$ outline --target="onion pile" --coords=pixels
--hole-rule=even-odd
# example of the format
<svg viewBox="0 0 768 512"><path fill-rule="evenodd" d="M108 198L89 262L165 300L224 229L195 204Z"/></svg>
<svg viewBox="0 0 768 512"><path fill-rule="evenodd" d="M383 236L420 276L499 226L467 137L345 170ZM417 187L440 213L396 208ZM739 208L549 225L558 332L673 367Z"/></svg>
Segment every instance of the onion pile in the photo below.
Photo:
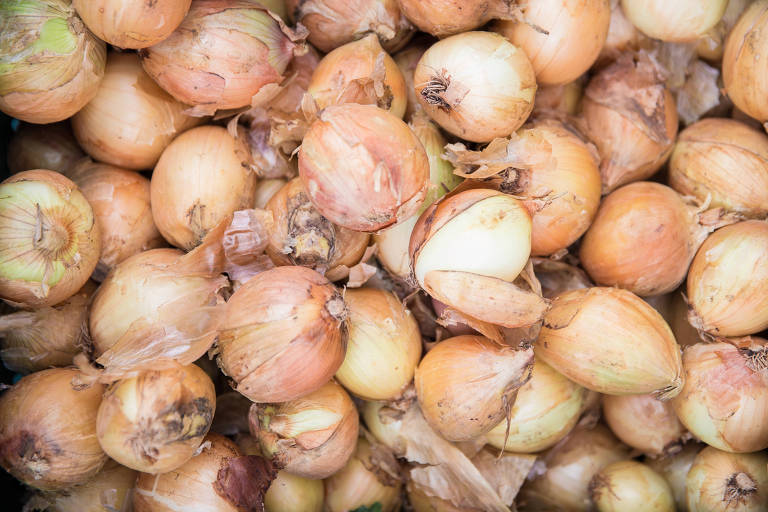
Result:
<svg viewBox="0 0 768 512"><path fill-rule="evenodd" d="M85 155L73 135L68 123L58 123L41 126L32 124L22 123L11 139L8 145L7 163L9 171L14 174L32 169L44 169L53 170L69 176L69 172Z"/></svg>

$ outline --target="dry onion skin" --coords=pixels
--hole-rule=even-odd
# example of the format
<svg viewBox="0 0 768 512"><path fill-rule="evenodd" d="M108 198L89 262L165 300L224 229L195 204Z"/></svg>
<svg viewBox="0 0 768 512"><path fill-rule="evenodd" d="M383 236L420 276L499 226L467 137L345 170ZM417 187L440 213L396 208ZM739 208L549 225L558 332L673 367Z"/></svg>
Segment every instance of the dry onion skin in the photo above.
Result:
<svg viewBox="0 0 768 512"><path fill-rule="evenodd" d="M265 512L322 512L324 501L324 484L322 480L313 480L290 474L284 470L278 472L266 493L264 500Z"/></svg>
<svg viewBox="0 0 768 512"><path fill-rule="evenodd" d="M73 387L73 381L79 374L76 370L63 368L44 370L24 377L0 397L0 463L5 470L27 485L42 490L59 490L86 482L96 474L107 459L98 442L96 435L96 416L102 397L103 387L98 384L88 387Z"/></svg>
<svg viewBox="0 0 768 512"><path fill-rule="evenodd" d="M299 175L310 199L320 213L334 224L356 231L373 232L396 224L415 214L425 199L430 170L428 157L420 141L409 127L397 117L375 106L350 103L329 107L320 112L304 138L298 154Z"/></svg>
<svg viewBox="0 0 768 512"><path fill-rule="evenodd" d="M748 512L756 512L768 509L768 496L765 490L768 485L768 457L765 453L735 454L718 450L708 446L697 455L687 475L686 482L686 501L688 510L693 511L704 510L718 512L725 512L733 510Z"/></svg>
<svg viewBox="0 0 768 512"><path fill-rule="evenodd" d="M702 37L720 21L728 4L728 0L685 0L673 2L662 0L622 0L623 11L628 19L640 30L649 37L670 42L694 42Z"/></svg>
<svg viewBox="0 0 768 512"><path fill-rule="evenodd" d="M663 402L650 395L645 395L603 396L603 417L615 435L626 444L648 455L655 456L671 454L680 449L681 440L687 432L678 419L671 402Z"/></svg>
<svg viewBox="0 0 768 512"><path fill-rule="evenodd" d="M711 62L716 62L721 60L724 52L724 48L727 37L737 22L744 10L752 4L755 0L729 0L724 13L721 19L708 33L698 40L696 47L698 56Z"/></svg>
<svg viewBox="0 0 768 512"><path fill-rule="evenodd" d="M331 283L319 273L301 266L284 266L261 272L247 281L228 299L226 317L219 332L217 364L234 381L236 390L255 402L281 402L297 399L318 389L331 379L342 363L346 348L345 320L347 315L346 307L341 295Z"/></svg>
<svg viewBox="0 0 768 512"><path fill-rule="evenodd" d="M208 232L227 216L238 210L251 207L257 181L256 175L242 163L247 152L241 139L235 139L225 128L218 126L202 126L186 131L175 139L163 152L154 170L151 181L151 196L152 212L155 224L165 239L175 246L188 250L197 246Z"/></svg>
<svg viewBox="0 0 768 512"><path fill-rule="evenodd" d="M687 281L687 295L690 308L689 320L694 327L718 336L741 336L758 332L768 327L768 296L764 293L768 282L768 267L765 262L768 257L768 222L751 220L721 228L707 238L691 264Z"/></svg>
<svg viewBox="0 0 768 512"><path fill-rule="evenodd" d="M254 203L254 208L259 208L264 209L272 198L286 185L287 181L283 179L275 178L270 179L265 179L259 180L256 189Z"/></svg>
<svg viewBox="0 0 768 512"><path fill-rule="evenodd" d="M537 86L533 67L525 53L502 36L491 32L474 31L451 36L432 45L421 58L414 73L414 82L420 105L430 117L445 130L463 139L474 142L489 142L495 138L510 135L524 123L532 111Z"/></svg>
<svg viewBox="0 0 768 512"><path fill-rule="evenodd" d="M689 442L684 445L679 452L662 457L656 458L646 458L644 462L652 469L664 477L672 491L676 506L678 511L683 512L689 512L686 501L686 481L688 473L696 457L705 445L693 442Z"/></svg>
<svg viewBox="0 0 768 512"><path fill-rule="evenodd" d="M154 45L168 37L180 24L189 10L191 0L163 0L148 2L125 2L121 0L72 0L72 4L87 27L100 39L118 48L138 49Z"/></svg>
<svg viewBox="0 0 768 512"><path fill-rule="evenodd" d="M745 124L735 120L710 118L701 120L687 127L680 133L669 163L669 185L683 195L693 196L703 202L709 198L712 207L720 207L752 217L765 217L768 213L768 138L764 132L758 131Z"/></svg>
<svg viewBox="0 0 768 512"><path fill-rule="evenodd" d="M46 169L56 171L66 175L86 155L79 146L68 123L62 122L46 125L40 125L21 123L18 129L13 135L8 144L7 163L9 172L13 174L32 169Z"/></svg>
<svg viewBox="0 0 768 512"><path fill-rule="evenodd" d="M511 17L515 12L509 1L503 0L398 0L401 10L410 21L420 30L441 38L447 36L464 32L477 28L493 19Z"/></svg>
<svg viewBox="0 0 768 512"><path fill-rule="evenodd" d="M610 0L611 6L611 15L608 33L605 42L597 60L598 66L604 66L611 63L623 53L627 51L635 51L641 48L648 48L651 44L651 40L637 29L626 17L622 8L620 0Z"/></svg>
<svg viewBox="0 0 768 512"><path fill-rule="evenodd" d="M75 184L61 174L47 170L29 170L14 175L0 183L0 215L4 219L0 228L0 298L18 307L35 307L52 306L72 296L84 285L96 266L101 248L100 232L91 206Z"/></svg>
<svg viewBox="0 0 768 512"><path fill-rule="evenodd" d="M585 85L583 80L579 79L560 85L542 86L538 88L534 102L534 118L539 113L562 112L569 115L575 116L581 109L581 100Z"/></svg>
<svg viewBox="0 0 768 512"><path fill-rule="evenodd" d="M595 505L598 512L617 512L626 510L643 511L674 512L676 508L671 488L664 478L646 465L635 461L619 461L606 466L593 477L589 485L590 496Z"/></svg>
<svg viewBox="0 0 768 512"><path fill-rule="evenodd" d="M0 8L0 31L3 35L0 45L0 110L11 116L30 123L44 124L61 121L72 116L94 97L104 74L106 55L106 45L89 31L77 15L69 0L30 0L22 2L4 2Z"/></svg>

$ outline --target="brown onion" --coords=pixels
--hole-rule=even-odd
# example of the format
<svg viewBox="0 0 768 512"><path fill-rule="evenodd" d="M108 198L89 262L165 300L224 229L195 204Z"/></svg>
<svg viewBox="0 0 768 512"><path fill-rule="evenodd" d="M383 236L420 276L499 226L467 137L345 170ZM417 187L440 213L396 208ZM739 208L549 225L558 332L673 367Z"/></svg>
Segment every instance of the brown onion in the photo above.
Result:
<svg viewBox="0 0 768 512"><path fill-rule="evenodd" d="M594 475L589 485L590 498L594 503L598 512L612 512L621 510L675 512L674 498L670 487L663 477L644 464L634 461L619 461L606 466Z"/></svg>
<svg viewBox="0 0 768 512"><path fill-rule="evenodd" d="M13 174L32 169L50 169L66 175L85 155L73 135L68 123L57 123L41 126L22 122L8 143L7 163L9 172Z"/></svg>
<svg viewBox="0 0 768 512"><path fill-rule="evenodd" d="M505 0L398 0L401 9L407 18L421 30L435 36L442 37L478 28L493 19L513 16L513 6Z"/></svg>
<svg viewBox="0 0 768 512"><path fill-rule="evenodd" d="M678 511L683 512L689 512L686 501L686 481L688 473L697 455L702 449L704 445L699 443L689 442L684 445L679 452L659 458L646 458L645 462L649 467L664 477L672 491L676 506Z"/></svg>
<svg viewBox="0 0 768 512"><path fill-rule="evenodd" d="M680 449L681 441L686 431L678 419L672 406L669 402L663 402L650 395L632 395L618 396L604 395L603 400L603 415L607 423L615 435L626 444L648 455L655 456L673 453Z"/></svg>
<svg viewBox="0 0 768 512"><path fill-rule="evenodd" d="M701 38L721 20L729 0L679 0L675 2L670 2L663 0L622 0L622 7L628 19L639 29L651 38L674 42L692 42Z"/></svg>
<svg viewBox="0 0 768 512"><path fill-rule="evenodd" d="M758 512L768 509L768 497L765 490L768 485L768 472L765 468L768 464L768 457L765 453L735 454L724 452L708 446L699 453L695 459L686 479L686 498L688 510L693 511L704 510L716 512L736 510L746 512Z"/></svg>

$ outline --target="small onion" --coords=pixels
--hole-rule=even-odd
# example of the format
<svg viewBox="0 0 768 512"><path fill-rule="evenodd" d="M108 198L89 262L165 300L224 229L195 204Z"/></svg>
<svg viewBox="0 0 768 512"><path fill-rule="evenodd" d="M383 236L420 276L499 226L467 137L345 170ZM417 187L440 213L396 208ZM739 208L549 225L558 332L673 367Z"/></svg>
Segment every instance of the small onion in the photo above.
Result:
<svg viewBox="0 0 768 512"><path fill-rule="evenodd" d="M435 36L442 37L468 31L480 27L492 19L509 17L514 13L511 3L505 0L398 0L401 9L407 18L421 30Z"/></svg>
<svg viewBox="0 0 768 512"><path fill-rule="evenodd" d="M420 104L430 117L447 131L463 139L474 142L490 142L493 138L508 136L521 126L532 112L536 88L536 82L533 68L525 53L502 36L494 33L476 31L456 35L440 41L429 48L420 59L414 74L414 82Z"/></svg>
<svg viewBox="0 0 768 512"><path fill-rule="evenodd" d="M627 51L635 51L641 48L648 48L651 44L651 40L639 31L626 17L622 8L620 0L611 0L611 15L608 33L604 44L597 61L600 66L609 64L615 60L623 53Z"/></svg>
<svg viewBox="0 0 768 512"><path fill-rule="evenodd" d="M0 215L3 219L0 229L0 252L2 259L0 266L0 298L20 307L33 307L52 306L70 297L84 285L96 266L101 248L100 232L91 206L74 183L59 173L47 170L31 170L16 174L0 183Z"/></svg>
<svg viewBox="0 0 768 512"><path fill-rule="evenodd" d="M59 490L87 482L96 474L107 459L96 438L96 416L102 397L103 387L98 384L88 387L74 388L73 380L80 375L75 369L47 369L24 377L0 397L0 465L23 483L41 490Z"/></svg>
<svg viewBox="0 0 768 512"><path fill-rule="evenodd" d="M351 104L328 107L320 112L304 139L299 152L299 174L311 201L322 215L338 226L358 231L375 231L398 223L415 214L425 198L430 170L428 157L420 141L406 124L395 116L375 106Z"/></svg>
<svg viewBox="0 0 768 512"><path fill-rule="evenodd" d="M756 333L768 327L768 295L765 290L768 283L768 223L754 220L742 222L721 228L707 238L699 250L690 267L687 283L687 294L691 310L689 320L694 327L719 336L738 336Z"/></svg>
<svg viewBox="0 0 768 512"><path fill-rule="evenodd" d="M252 435L258 439L264 454L271 458L277 466L292 474L313 479L327 478L344 467L354 452L357 440L359 427L358 412L348 394L333 380L316 391L296 400L275 404L254 404L249 414Z"/></svg>
<svg viewBox="0 0 768 512"><path fill-rule="evenodd" d="M603 400L603 415L607 423L615 435L626 444L648 455L655 456L672 453L680 448L682 438L686 431L676 416L672 404L660 401L650 395L632 395L618 396L604 395Z"/></svg>
<svg viewBox="0 0 768 512"><path fill-rule="evenodd" d="M411 121L413 115L416 111L421 109L414 83L414 73L419 61L429 45L421 41L418 42L414 41L404 49L392 56L399 67L405 81L407 102L406 108L405 119Z"/></svg>
<svg viewBox="0 0 768 512"><path fill-rule="evenodd" d="M615 512L631 510L641 512L675 512L674 498L670 487L664 478L649 467L636 461L619 461L606 466L595 475L590 482L589 487L590 497L595 504L598 512Z"/></svg>
<svg viewBox="0 0 768 512"><path fill-rule="evenodd" d="M703 445L698 443L686 443L679 452L660 458L646 458L645 463L655 471L664 477L671 488L678 511L683 512L690 512L687 506L686 499L686 482L688 473L697 455L702 449Z"/></svg>
<svg viewBox="0 0 768 512"><path fill-rule="evenodd" d="M89 31L77 15L69 0L31 0L22 2L3 2L0 6L0 32L2 36L0 43L0 111L24 121L41 124L57 122L72 116L94 97L104 74L106 55L106 45Z"/></svg>
<svg viewBox="0 0 768 512"><path fill-rule="evenodd" d="M246 153L244 143L230 135L225 128L217 126L201 126L190 130L177 137L164 151L154 170L151 181L151 200L153 217L157 227L165 239L175 246L188 250L194 248L210 230L229 214L252 205L257 178L243 163L243 157Z"/></svg>
<svg viewBox="0 0 768 512"><path fill-rule="evenodd" d="M426 354L416 370L415 385L419 403L424 417L432 428L445 439L451 441L462 441L469 440L490 431L507 415L514 402L517 390L530 379L533 362L533 351L499 345L481 336L458 336L439 343Z"/></svg>
<svg viewBox="0 0 768 512"><path fill-rule="evenodd" d="M694 42L703 36L719 22L725 11L729 0L678 0L674 2L663 0L622 0L622 6L627 18L639 29L645 34L652 38L673 42Z"/></svg>
<svg viewBox="0 0 768 512"><path fill-rule="evenodd" d="M32 169L47 169L56 171L66 175L85 155L73 135L68 123L57 123L44 126L22 123L9 142L7 160L8 170L13 174Z"/></svg>
<svg viewBox="0 0 768 512"><path fill-rule="evenodd" d="M286 266L272 269L258 274L247 281L231 296L227 304L227 314L219 333L217 362L222 369L236 384L236 390L255 402L280 402L297 399L320 388L328 381L342 364L346 347L346 334L345 329L346 307L341 295L331 283L317 272L300 266Z"/></svg>
<svg viewBox="0 0 768 512"><path fill-rule="evenodd" d="M280 190L287 182L283 179L275 178L273 179L264 179L259 181L256 188L254 204L254 208L258 208L262 209L266 207L268 203Z"/></svg>
<svg viewBox="0 0 768 512"><path fill-rule="evenodd" d="M728 512L735 509L741 512L758 512L768 509L768 495L765 490L768 485L768 472L766 468L768 457L765 453L749 453L739 454L724 452L707 446L696 456L686 479L686 500L689 511L705 510L715 512Z"/></svg>
<svg viewBox="0 0 768 512"><path fill-rule="evenodd" d="M324 484L322 480L313 480L294 475L284 471L279 471L266 493L264 500L265 512L322 512L324 501Z"/></svg>

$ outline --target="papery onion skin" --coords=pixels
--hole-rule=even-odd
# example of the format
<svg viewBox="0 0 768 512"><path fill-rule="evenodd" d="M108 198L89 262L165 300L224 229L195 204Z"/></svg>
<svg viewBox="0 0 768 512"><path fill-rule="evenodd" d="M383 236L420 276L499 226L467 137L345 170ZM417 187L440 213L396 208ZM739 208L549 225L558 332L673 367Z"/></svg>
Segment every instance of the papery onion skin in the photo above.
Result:
<svg viewBox="0 0 768 512"><path fill-rule="evenodd" d="M414 82L420 105L434 121L447 131L463 139L474 142L489 142L494 138L508 136L521 126L532 111L537 86L534 71L528 58L523 51L498 34L487 32L475 31L456 35L440 41L429 48L420 59L414 74Z"/></svg>
<svg viewBox="0 0 768 512"><path fill-rule="evenodd" d="M720 229L710 235L700 248L690 267L687 282L687 297L691 309L689 320L694 327L719 336L740 336L758 332L768 327L768 296L764 293L768 282L768 222L752 220L737 223Z"/></svg>
<svg viewBox="0 0 768 512"><path fill-rule="evenodd" d="M96 415L101 399L103 387L97 384L84 388L73 389L73 381L79 374L75 369L47 369L24 377L0 397L0 463L5 470L27 485L42 490L59 490L86 482L96 474L107 459L96 438Z"/></svg>
<svg viewBox="0 0 768 512"><path fill-rule="evenodd" d="M68 176L68 172L86 155L79 146L68 123L58 123L46 125L39 125L22 123L12 137L8 144L7 164L9 172L13 174L32 169L47 169L56 171Z"/></svg>
<svg viewBox="0 0 768 512"><path fill-rule="evenodd" d="M104 73L106 54L106 45L89 31L77 15L69 0L32 0L23 2L4 2L0 9L0 33L4 34L0 48L0 110L11 116L30 123L44 124L61 121L72 116L94 97Z"/></svg>
<svg viewBox="0 0 768 512"><path fill-rule="evenodd" d="M59 173L47 170L29 170L14 175L0 183L0 214L4 219L0 229L0 253L3 261L0 265L0 297L11 304L21 307L35 307L52 306L70 297L84 285L96 266L101 248L100 232L90 205L74 183Z"/></svg>
<svg viewBox="0 0 768 512"><path fill-rule="evenodd" d="M687 431L679 421L670 402L663 402L650 395L628 395L620 396L604 395L603 400L603 416L614 434L625 443L647 455L656 456L672 453L680 448L682 438Z"/></svg>
<svg viewBox="0 0 768 512"><path fill-rule="evenodd" d="M264 501L265 512L322 512L324 501L324 482L320 480L313 480L294 475L284 471L279 471L266 493Z"/></svg>
<svg viewBox="0 0 768 512"><path fill-rule="evenodd" d="M306 134L299 151L299 174L310 199L321 214L336 225L353 230L370 232L394 225L415 214L423 202L426 195L429 175L429 160L421 142L404 122L390 113L371 105L346 104L325 108Z"/></svg>
<svg viewBox="0 0 768 512"><path fill-rule="evenodd" d="M582 80L578 79L561 85L543 86L538 88L534 102L534 111L532 115L536 116L540 112L547 113L552 111L559 112L563 112L570 115L576 115L581 109L581 101L583 94L584 84Z"/></svg>
<svg viewBox="0 0 768 512"><path fill-rule="evenodd" d="M704 510L716 512L735 510L747 512L757 512L768 509L768 499L765 490L768 485L768 473L766 469L768 458L765 453L735 454L724 452L708 446L700 452L695 459L686 479L686 498L688 510L693 511Z"/></svg>
<svg viewBox="0 0 768 512"><path fill-rule="evenodd" d="M143 70L136 54L111 52L108 56L104 77L94 98L72 118L72 127L79 144L95 160L134 170L151 169L157 162L163 151L176 135L193 126L200 123L200 119L183 114L187 107L162 90Z"/></svg>
<svg viewBox="0 0 768 512"><path fill-rule="evenodd" d="M723 56L726 39L729 34L746 8L752 4L754 0L729 0L724 13L721 19L698 43L696 47L699 57L712 62L717 62L721 60Z"/></svg>
<svg viewBox="0 0 768 512"><path fill-rule="evenodd" d="M598 66L603 66L611 63L621 54L626 51L635 51L641 48L649 47L651 43L650 39L639 31L626 17L622 8L620 0L611 0L612 9L608 33L604 44L597 61Z"/></svg>
<svg viewBox="0 0 768 512"><path fill-rule="evenodd" d="M151 181L151 196L152 212L155 224L165 239L175 246L188 250L194 248L210 230L228 215L238 210L251 207L257 181L255 174L242 163L246 153L243 141L232 137L225 128L217 126L201 126L190 130L177 137L164 151L154 170Z"/></svg>
<svg viewBox="0 0 768 512"><path fill-rule="evenodd" d="M628 19L644 33L652 38L672 42L690 42L695 41L703 36L721 20L729 0L687 0L672 2L661 0L622 0L622 7Z"/></svg>
<svg viewBox="0 0 768 512"><path fill-rule="evenodd" d="M429 496L410 480L406 483L406 491L409 503L415 512L480 512L478 509L454 506L450 501L444 500L437 497Z"/></svg>
<svg viewBox="0 0 768 512"><path fill-rule="evenodd" d="M438 37L443 37L475 29L496 17L500 18L511 14L510 4L503 0L398 0L401 9L407 18L421 30Z"/></svg>
<svg viewBox="0 0 768 512"><path fill-rule="evenodd" d="M281 188L288 182L283 179L276 178L272 179L264 179L259 181L256 188L254 204L254 208L265 208L274 195L278 193Z"/></svg>
<svg viewBox="0 0 768 512"><path fill-rule="evenodd" d="M705 445L693 442L690 442L685 444L679 452L664 457L656 458L646 458L644 462L655 471L664 477L671 489L674 497L677 508L680 512L689 512L686 500L686 481L688 473L696 457Z"/></svg>
<svg viewBox="0 0 768 512"><path fill-rule="evenodd" d="M635 461L619 461L606 466L596 474L590 482L589 487L591 498L599 512L617 512L625 510L671 512L675 511L674 499L671 488L664 478L646 465Z"/></svg>

